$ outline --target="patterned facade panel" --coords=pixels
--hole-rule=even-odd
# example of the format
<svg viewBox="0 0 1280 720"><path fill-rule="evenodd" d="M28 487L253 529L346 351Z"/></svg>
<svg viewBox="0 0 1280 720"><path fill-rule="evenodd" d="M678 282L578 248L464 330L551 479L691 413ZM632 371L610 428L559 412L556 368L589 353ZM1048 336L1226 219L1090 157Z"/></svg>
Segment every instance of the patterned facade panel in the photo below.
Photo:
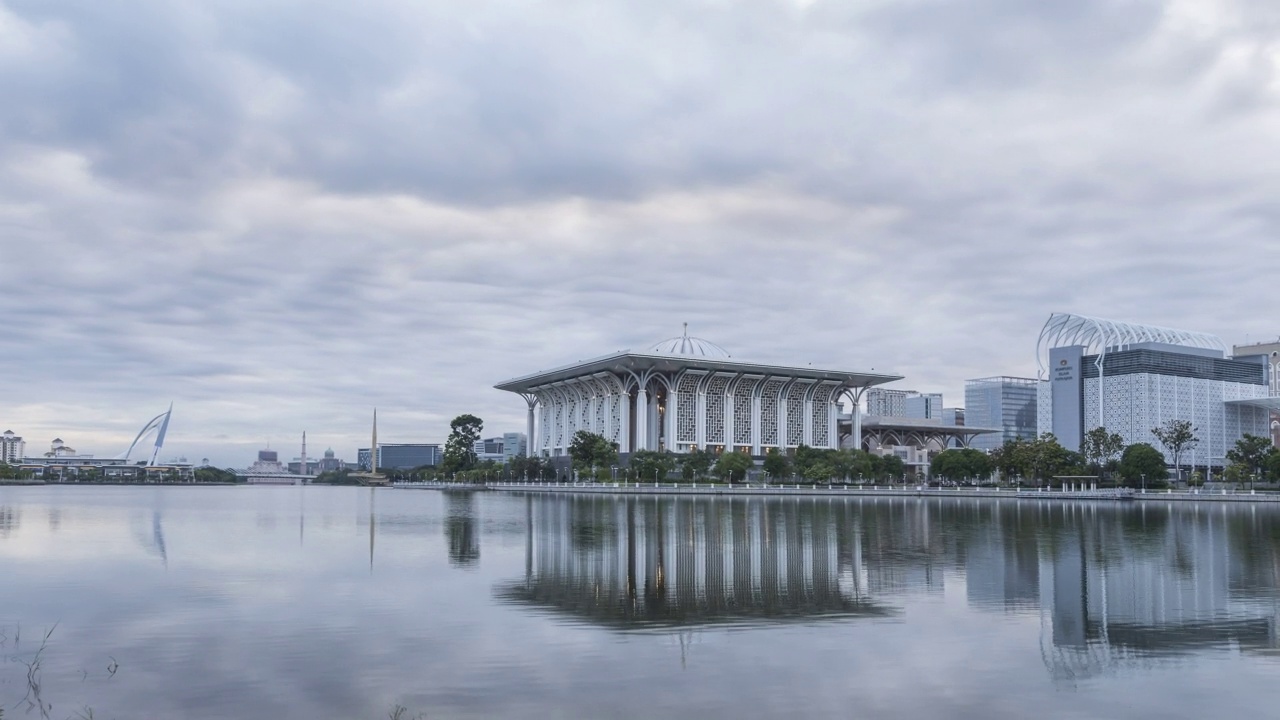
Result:
<svg viewBox="0 0 1280 720"><path fill-rule="evenodd" d="M592 390L594 397L593 403L594 409L594 416L592 422L592 428L595 433L603 436L607 435L608 406L606 396L606 388L602 382L597 379L592 381Z"/></svg>
<svg viewBox="0 0 1280 720"><path fill-rule="evenodd" d="M810 386L810 383L794 383L788 392L786 399L786 445L791 446L798 446L804 443L804 396Z"/></svg>
<svg viewBox="0 0 1280 720"><path fill-rule="evenodd" d="M833 385L822 385L815 389L812 399L812 435L814 447L831 447L832 443L829 434L831 428L830 424L832 397L837 387Z"/></svg>
<svg viewBox="0 0 1280 720"><path fill-rule="evenodd" d="M548 394L539 394L540 412L540 444L542 449L549 452L551 448L552 436L550 429L553 427L551 423L553 415L550 405L553 401Z"/></svg>
<svg viewBox="0 0 1280 720"><path fill-rule="evenodd" d="M676 443L693 444L697 442L697 384L702 379L703 375L684 373L678 381L677 387Z"/></svg>
<svg viewBox="0 0 1280 720"><path fill-rule="evenodd" d="M754 390L761 381L756 378L744 378L739 381L734 389L733 398L733 445L751 445L753 441L752 434L752 428L754 415L753 408L753 402Z"/></svg>
<svg viewBox="0 0 1280 720"><path fill-rule="evenodd" d="M621 445L622 431L622 423L623 401L624 397L620 393L615 391L608 396L609 412L609 427L606 437L613 442Z"/></svg>
<svg viewBox="0 0 1280 720"><path fill-rule="evenodd" d="M711 445L725 444L726 440L725 431L725 407L727 386L732 377L721 375L716 375L709 380L706 392L706 444Z"/></svg>
<svg viewBox="0 0 1280 720"><path fill-rule="evenodd" d="M761 445L767 447L779 445L778 418L779 400L778 395L786 381L782 380L770 380L765 382L761 391Z"/></svg>
<svg viewBox="0 0 1280 720"><path fill-rule="evenodd" d="M1249 384L1141 373L1103 378L1104 398L1098 399L1098 378L1085 378L1083 388L1083 404L1085 432L1098 426L1100 401L1103 409L1102 426L1121 435L1126 445L1140 442L1151 444L1166 455L1166 460L1172 463L1172 458L1151 431L1174 419L1191 421L1199 441L1181 460L1187 465L1202 465L1208 462L1220 467L1226 454L1245 433L1266 435L1267 423L1264 411L1260 418L1237 406L1227 405L1222 401L1257 397L1266 387Z"/></svg>

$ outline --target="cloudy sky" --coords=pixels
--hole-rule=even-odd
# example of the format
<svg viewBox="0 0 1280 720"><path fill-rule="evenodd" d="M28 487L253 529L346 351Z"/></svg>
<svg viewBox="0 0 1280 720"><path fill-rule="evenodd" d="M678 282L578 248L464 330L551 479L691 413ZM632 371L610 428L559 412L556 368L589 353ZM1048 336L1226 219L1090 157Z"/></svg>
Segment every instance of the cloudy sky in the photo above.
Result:
<svg viewBox="0 0 1280 720"><path fill-rule="evenodd" d="M1051 311L1068 311L1217 333L1230 343L1280 336L1273 303L1280 258L1280 7L1274 0L789 0L585 1L227 0L221 2L0 0L0 422L41 450L56 435L83 452L118 454L145 420L175 403L169 450L241 467L266 443L294 455L300 433L352 460L376 405L385 442L442 441L452 416L472 411L494 432L523 429L524 401L491 388L513 376L679 335L681 323L744 359L898 372L906 388L943 392L959 406L966 377L1035 374L1035 336Z"/></svg>

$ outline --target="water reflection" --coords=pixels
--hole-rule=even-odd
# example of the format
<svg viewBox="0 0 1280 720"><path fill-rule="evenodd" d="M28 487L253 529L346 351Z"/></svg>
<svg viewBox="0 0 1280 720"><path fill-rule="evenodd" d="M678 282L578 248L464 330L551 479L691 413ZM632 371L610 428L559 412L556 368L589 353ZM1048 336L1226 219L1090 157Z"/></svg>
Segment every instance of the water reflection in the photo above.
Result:
<svg viewBox="0 0 1280 720"><path fill-rule="evenodd" d="M912 499L863 501L745 498L624 498L528 496L524 579L499 585L494 592L500 600L555 612L574 619L626 630L723 623L893 615L918 598L941 598L948 575L964 585L964 602L974 610L1040 616L1042 658L1054 679L1077 679L1211 648L1235 648L1247 652L1276 652L1280 594L1280 510L1257 507L946 501Z"/></svg>
<svg viewBox="0 0 1280 720"><path fill-rule="evenodd" d="M577 619L625 629L695 625L713 623L887 615L891 610L870 600L861 560L861 534L854 529L859 519L848 505L753 499L714 500L633 498L618 500L596 497L529 498L525 578L498 587L495 594L502 600L565 613Z"/></svg>
<svg viewBox="0 0 1280 720"><path fill-rule="evenodd" d="M455 567L468 568L477 566L480 559L480 540L477 527L477 517L476 496L474 492L466 491L444 491L445 511L444 532L447 540L449 563Z"/></svg>

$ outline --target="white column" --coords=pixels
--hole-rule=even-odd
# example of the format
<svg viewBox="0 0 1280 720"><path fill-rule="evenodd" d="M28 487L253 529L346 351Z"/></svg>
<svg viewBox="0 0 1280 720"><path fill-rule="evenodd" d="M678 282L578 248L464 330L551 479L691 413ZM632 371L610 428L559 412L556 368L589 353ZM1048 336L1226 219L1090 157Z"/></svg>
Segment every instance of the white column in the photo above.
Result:
<svg viewBox="0 0 1280 720"><path fill-rule="evenodd" d="M535 407L537 403L537 399L526 396L526 401L528 406L527 421L526 446L525 457L533 457L536 439L535 436Z"/></svg>
<svg viewBox="0 0 1280 720"><path fill-rule="evenodd" d="M866 388L862 388L851 394L852 409L851 422L851 431L855 449L861 449L862 439L862 420L860 412L860 407L861 397Z"/></svg>
<svg viewBox="0 0 1280 720"><path fill-rule="evenodd" d="M649 424L648 413L649 407L648 394L644 387L640 387L637 392L635 403L635 445L634 450L648 450L648 432Z"/></svg>

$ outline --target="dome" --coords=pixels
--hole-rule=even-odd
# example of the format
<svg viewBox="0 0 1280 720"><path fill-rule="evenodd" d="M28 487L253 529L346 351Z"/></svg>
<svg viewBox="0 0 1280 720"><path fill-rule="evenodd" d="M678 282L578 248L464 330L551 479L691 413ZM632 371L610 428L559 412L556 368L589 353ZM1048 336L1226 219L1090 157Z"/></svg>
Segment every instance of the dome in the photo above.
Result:
<svg viewBox="0 0 1280 720"><path fill-rule="evenodd" d="M336 455L332 449L327 449L324 453L324 457L327 459L332 459Z"/></svg>
<svg viewBox="0 0 1280 720"><path fill-rule="evenodd" d="M688 336L687 323L684 323L684 335L667 339L653 346L650 350L654 353L668 355L678 355L725 359L731 356L724 348L702 338Z"/></svg>

